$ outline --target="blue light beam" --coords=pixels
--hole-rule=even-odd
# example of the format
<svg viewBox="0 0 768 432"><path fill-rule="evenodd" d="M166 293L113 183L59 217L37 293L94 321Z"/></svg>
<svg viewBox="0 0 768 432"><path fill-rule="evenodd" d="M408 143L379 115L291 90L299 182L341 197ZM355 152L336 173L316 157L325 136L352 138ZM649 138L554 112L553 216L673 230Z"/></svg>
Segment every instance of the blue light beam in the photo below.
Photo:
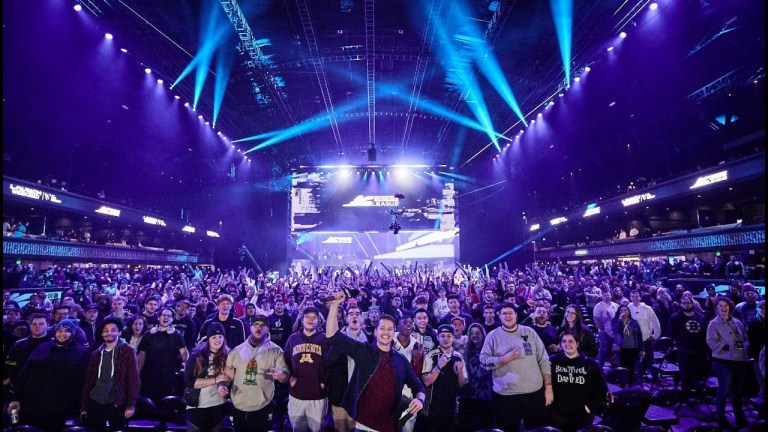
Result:
<svg viewBox="0 0 768 432"><path fill-rule="evenodd" d="M550 0L550 5L553 19L557 35L564 69L565 78L564 82L567 89L570 85L570 81L571 71L570 67L571 61L572 37L573 13L573 0Z"/></svg>

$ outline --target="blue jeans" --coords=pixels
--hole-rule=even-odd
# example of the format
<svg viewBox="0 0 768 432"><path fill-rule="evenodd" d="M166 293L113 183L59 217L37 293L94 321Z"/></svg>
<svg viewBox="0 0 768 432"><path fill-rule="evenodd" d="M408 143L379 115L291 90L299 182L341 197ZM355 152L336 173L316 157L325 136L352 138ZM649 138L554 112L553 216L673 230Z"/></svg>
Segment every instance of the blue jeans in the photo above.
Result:
<svg viewBox="0 0 768 432"><path fill-rule="evenodd" d="M734 414L737 420L744 418L742 402L743 397L745 364L741 362L721 361L723 360L713 359L713 364L718 383L718 389L716 397L716 414L718 418L725 418L725 411L726 399L730 394Z"/></svg>
<svg viewBox="0 0 768 432"><path fill-rule="evenodd" d="M612 350L614 338L610 336L607 332L603 331L598 333L599 343L599 349L597 357L597 361L598 365L602 368L606 359L610 358Z"/></svg>

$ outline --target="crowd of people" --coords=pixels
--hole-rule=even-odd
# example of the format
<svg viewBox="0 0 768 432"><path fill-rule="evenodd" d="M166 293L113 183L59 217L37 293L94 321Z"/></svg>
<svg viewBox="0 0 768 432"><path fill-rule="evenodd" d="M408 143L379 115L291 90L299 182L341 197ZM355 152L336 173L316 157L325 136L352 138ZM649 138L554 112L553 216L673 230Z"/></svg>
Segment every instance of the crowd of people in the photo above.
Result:
<svg viewBox="0 0 768 432"><path fill-rule="evenodd" d="M631 371L630 387L653 380L654 349L661 339L673 342L677 349L683 398L690 397L709 374L717 377L716 416L722 428L743 426L746 421L742 400L750 390L746 382L764 382L765 304L754 285L735 277L727 293L717 293L711 284L702 299L681 284L667 287L664 275L633 262L596 265L532 264L520 269L457 266L451 271L418 266L393 268L383 264L292 269L283 275L242 268L229 271L200 266L156 267L126 266L115 268L60 266L40 270L18 264L5 268L3 293L6 418L57 432L72 418L96 430L120 430L135 414L138 399L147 398L156 403L169 396L181 397L187 406L187 428L191 431L216 431L230 422L235 431L282 429L298 431L442 431L496 427L509 432L549 424L567 432L588 425L611 404L604 368L623 367ZM47 285L17 302L10 289L42 278ZM727 399L735 416L732 426L725 416ZM54 286L61 298L48 296Z"/></svg>

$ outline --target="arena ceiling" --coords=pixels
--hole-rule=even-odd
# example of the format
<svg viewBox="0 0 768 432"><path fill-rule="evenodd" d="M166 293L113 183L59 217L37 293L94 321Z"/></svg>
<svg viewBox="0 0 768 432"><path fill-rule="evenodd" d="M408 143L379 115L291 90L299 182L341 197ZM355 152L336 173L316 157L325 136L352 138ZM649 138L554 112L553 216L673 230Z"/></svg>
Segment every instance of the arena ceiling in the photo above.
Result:
<svg viewBox="0 0 768 432"><path fill-rule="evenodd" d="M486 130L466 126L462 121L475 121L485 113L494 130L512 138L520 119L497 89L499 84L509 86L523 114L528 116L565 86L564 66L551 4L568 4L563 1L519 0L469 0L462 2L443 0L297 0L253 1L81 0L81 4L131 47L131 54L169 82L175 81L194 60L205 66L207 51L209 78L199 95L198 110L208 117L213 116L214 85L219 75L229 74L218 118L218 128L234 140L288 130L294 131L259 150L300 163L358 162L373 142L386 163L397 163L403 158L419 162L461 165L492 141ZM648 0L573 0L572 30L561 39L571 45L571 78L588 66L604 61L602 53L622 30L631 33L648 20ZM722 17L735 16L757 6L734 6L727 3L761 3L685 0L687 12L716 15L689 37L691 41L705 40L714 25L722 24ZM474 49L485 50L497 59L500 75L490 79L480 71ZM176 90L193 99L196 85L194 71L180 82ZM752 30L740 28L739 35L725 35L750 50L754 44ZM456 84L452 67L460 67L470 85ZM241 143L247 150L268 140L264 138ZM660 13L676 1L660 2ZM246 21L238 23L236 17L238 8ZM747 25L745 16L732 27ZM219 58L224 59L225 69L218 69ZM239 38L247 26L252 34Z"/></svg>
<svg viewBox="0 0 768 432"><path fill-rule="evenodd" d="M374 143L380 163L448 164L473 177L495 172L493 131L501 148L511 144L498 175L519 180L516 194L524 199L549 190L564 190L538 204L547 208L585 196L593 196L639 177L663 177L718 161L726 150L764 137L765 2L761 0L661 0L653 11L649 0L414 0L272 0L266 1L148 0L50 0L43 6L17 0L3 2L8 36L21 9L33 16L35 7L81 5L89 26L111 33L133 63L147 67L168 86L178 80L172 91L189 102L198 97L197 111L210 120L216 115L216 127L252 158L269 161L271 175L282 175L292 166L366 162L366 150ZM60 178L77 177L79 158L120 159L69 183L86 183L95 176L105 185L138 173L144 179L172 171L176 189L210 181L206 165L227 178L229 162L220 167L192 146L158 155L117 143L108 132L84 132L77 151L44 163L28 157L56 145L50 140L23 144L22 130L4 133L4 165L14 175L34 180L52 172ZM572 29L559 34L567 20L554 20L552 5L572 4ZM25 124L12 116L21 112L11 96L5 101L4 124ZM555 102L538 131L522 127L546 110L550 101ZM566 82L561 47L569 45L570 80ZM226 15L236 3L243 13L243 22ZM4 89L17 85L8 81L29 73L4 74ZM5 49L5 70L20 66ZM131 104L115 102L125 116ZM527 132L517 146L514 138L524 128ZM56 32L56 22L38 22ZM4 38L4 48L19 38ZM208 80L195 82L200 70Z"/></svg>

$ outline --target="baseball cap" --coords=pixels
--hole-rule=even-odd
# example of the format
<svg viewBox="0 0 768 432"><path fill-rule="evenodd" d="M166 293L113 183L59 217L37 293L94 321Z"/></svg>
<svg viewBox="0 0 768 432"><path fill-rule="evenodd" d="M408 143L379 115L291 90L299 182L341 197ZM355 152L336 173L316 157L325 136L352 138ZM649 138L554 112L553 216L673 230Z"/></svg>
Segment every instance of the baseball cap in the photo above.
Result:
<svg viewBox="0 0 768 432"><path fill-rule="evenodd" d="M256 323L260 323L265 326L268 326L269 324L268 320L266 316L262 314L259 314L254 317L252 322L251 325L255 324Z"/></svg>
<svg viewBox="0 0 768 432"><path fill-rule="evenodd" d="M448 333L453 334L453 329L450 325L446 324L445 324L438 326L438 330L437 332L438 334L443 333Z"/></svg>
<svg viewBox="0 0 768 432"><path fill-rule="evenodd" d="M319 310L314 306L309 306L305 308L302 313L302 316L306 315L308 313L314 313L319 316Z"/></svg>

